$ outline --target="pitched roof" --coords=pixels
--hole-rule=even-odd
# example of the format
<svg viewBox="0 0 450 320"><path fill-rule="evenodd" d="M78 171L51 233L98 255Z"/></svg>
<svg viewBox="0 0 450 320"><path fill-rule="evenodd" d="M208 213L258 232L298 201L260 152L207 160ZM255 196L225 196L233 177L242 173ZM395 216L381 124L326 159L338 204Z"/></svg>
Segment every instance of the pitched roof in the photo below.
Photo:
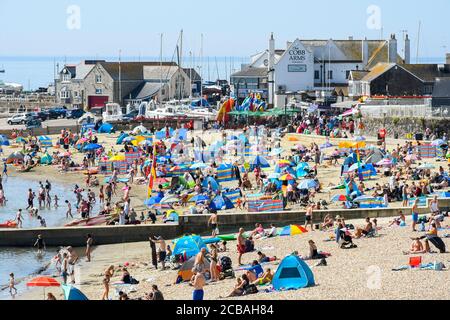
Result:
<svg viewBox="0 0 450 320"><path fill-rule="evenodd" d="M78 80L83 80L90 72L95 66L96 65L81 63L80 64L76 66L76 74L75 79Z"/></svg>
<svg viewBox="0 0 450 320"><path fill-rule="evenodd" d="M162 67L159 65L154 65L152 66L146 65L144 66L143 67L143 79L148 80L160 80L161 78L165 81L172 78L174 74L178 71L178 66L174 65L163 65Z"/></svg>
<svg viewBox="0 0 450 320"><path fill-rule="evenodd" d="M268 73L268 69L266 68L255 68L249 67L249 68L239 71L231 75L231 77L266 77Z"/></svg>
<svg viewBox="0 0 450 320"><path fill-rule="evenodd" d="M438 64L403 64L402 67L413 74L420 79L425 82L433 82L439 77L450 77L450 65L441 65L444 67L441 71Z"/></svg>
<svg viewBox="0 0 450 320"><path fill-rule="evenodd" d="M121 80L144 80L144 66L160 66L161 62L120 62L120 74ZM99 62L103 67L110 75L114 80L119 80L119 62ZM173 62L162 62L162 66L174 66L177 64Z"/></svg>
<svg viewBox="0 0 450 320"><path fill-rule="evenodd" d="M446 77L448 78L437 78L435 84L432 94L433 98L450 98L450 78Z"/></svg>
<svg viewBox="0 0 450 320"><path fill-rule="evenodd" d="M198 73L194 68L183 68L183 70L187 75L189 78L191 75L192 72L192 81L201 81L201 77Z"/></svg>
<svg viewBox="0 0 450 320"><path fill-rule="evenodd" d="M127 95L126 99L131 98L131 99L142 100L147 98L151 98L157 94L161 87L160 83L144 82L135 89L128 95Z"/></svg>
<svg viewBox="0 0 450 320"><path fill-rule="evenodd" d="M389 70L397 64L389 63L378 63L377 65L370 70L370 72L365 75L361 80L364 81L370 82L374 80Z"/></svg>
<svg viewBox="0 0 450 320"><path fill-rule="evenodd" d="M323 55L328 61L328 52L327 46L329 41L332 41L341 52L345 55L345 59L335 59L331 58L331 61L343 61L362 62L363 60L362 52L363 40L322 40L314 39L312 40L300 40L303 45L308 48L308 50L314 53L316 61L320 61L320 59ZM368 69L372 68L378 63L382 62L387 63L389 51L388 41L384 40L366 40L368 44L369 60ZM397 58L397 63L402 63L403 61L399 54ZM277 54L282 54L286 50L276 50Z"/></svg>
<svg viewBox="0 0 450 320"><path fill-rule="evenodd" d="M359 81L363 79L370 71L364 70L351 70L350 73L350 78L355 81Z"/></svg>

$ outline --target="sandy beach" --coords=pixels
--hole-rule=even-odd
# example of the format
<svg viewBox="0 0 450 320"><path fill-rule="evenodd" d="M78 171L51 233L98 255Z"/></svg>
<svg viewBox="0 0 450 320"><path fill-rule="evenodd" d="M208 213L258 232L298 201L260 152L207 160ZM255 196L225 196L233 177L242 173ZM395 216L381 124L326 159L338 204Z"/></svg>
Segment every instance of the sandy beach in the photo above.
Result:
<svg viewBox="0 0 450 320"><path fill-rule="evenodd" d="M293 291L265 293L263 286L258 294L245 296L232 299L296 299L301 300L354 299L373 300L450 299L450 294L446 285L450 280L450 270L437 271L427 270L412 270L394 271L390 269L408 264L409 257L401 252L409 249L411 236L417 236L407 227L387 227L390 218L379 219L380 230L378 237L354 240L358 247L350 250L340 249L334 241L325 241L331 233L323 231L315 231L296 236L257 240L256 247L268 255L282 258L294 251L298 251L300 255L307 255L307 241L313 239L321 251L332 253L327 260L328 266L313 266L317 261L311 260L307 262L312 268L317 286ZM151 265L149 242L127 244L106 245L96 248L93 254L93 261L89 263L83 261L79 266L80 271L77 286L91 299L100 299L102 294L102 272L111 264L117 268L127 262L132 265L128 269L133 277L139 280L140 284L135 287L137 291L129 294L130 298L142 298L146 292L150 292L152 284L157 284L166 299L191 300L192 288L187 283L175 284L177 270L155 270ZM205 299L214 300L231 292L236 279L227 279L219 282L208 284L205 288ZM440 254L422 254L424 264L431 262L442 262L448 266L450 262L450 253ZM29 290L21 295L19 299L42 299L42 290ZM229 242L227 255L231 257L236 268L237 255L235 247L236 242ZM243 258L243 263L248 263L257 258L256 253L246 253ZM363 225L363 220L347 221L357 226ZM51 289L58 299L62 298L59 289ZM263 266L276 269L277 263L271 263ZM110 282L119 281L120 272ZM117 299L111 287L111 298ZM240 276L243 271L237 271L235 275ZM444 239L448 247L450 241ZM411 224L409 218L406 223Z"/></svg>
<svg viewBox="0 0 450 320"><path fill-rule="evenodd" d="M258 240L255 246L269 256L283 257L296 250L301 254L307 254L309 238L314 240L320 250L331 253L331 257L327 259L328 266L312 267L317 286L296 291L265 293L263 286L258 294L241 297L239 299L386 299L449 299L450 295L445 285L450 279L450 273L446 271L434 271L416 270L392 271L391 268L408 265L408 257L401 252L410 248L410 237L415 236L409 228L386 228L390 219L380 219L379 224L382 228L377 238L356 240L358 248L350 250L339 249L334 241L325 241L331 233L316 231L297 236ZM110 264L117 268L127 262L131 264L129 270L132 276L140 281L136 292L129 293L131 298L143 297L145 292L149 292L152 284L158 284L166 299L191 299L192 288L187 284L174 285L177 270L155 271L150 264L150 253L149 242L125 244L105 245L95 248L92 262L88 263L84 261L82 248L76 249L83 261L77 264L77 286L91 299L100 299L102 294L102 273ZM84 176L83 172L71 173L62 173L54 166L40 166L27 173L20 173L10 168L10 175L37 182L45 178L65 184L84 186ZM324 188L339 184L340 165L323 164L318 167L318 177ZM209 284L205 289L205 299L216 299L227 294L232 290L235 280L229 279ZM146 209L143 203L147 193L146 185L134 185L131 193L132 205L137 212ZM118 134L108 135L101 134L98 141L107 149L120 150L121 146L114 145ZM450 258L450 254L423 254L423 263L438 261L448 265ZM304 140L299 135L299 141L291 142L285 137L282 141L282 147L289 155L289 149L298 144L310 145L311 135ZM22 291L17 299L42 299L42 289ZM342 193L339 189L317 194L315 200L325 200L329 203L332 196ZM378 178L365 181L366 187L374 187L376 183L386 183L388 178L379 173ZM229 242L227 255L236 263L237 257L235 242ZM216 131L203 136L207 144L219 138L221 133ZM249 253L244 255L243 263L249 263L256 258L256 253ZM404 141L388 139L388 149ZM76 162L82 161L83 153L74 153L73 157ZM380 282L375 281L375 289L370 284L378 272L380 276ZM9 147L4 147L5 156L18 149ZM61 300L61 289L50 290ZM363 220L358 221L347 221L357 226L363 225ZM316 144L325 142L325 137L316 137ZM264 265L276 271L277 264ZM117 299L112 286L110 293L111 298ZM400 206L400 202L390 203L390 207ZM337 208L340 204L329 204L330 209ZM120 271L110 282L117 282ZM232 182L227 182L225 186L236 186ZM315 261L307 261L311 266ZM50 153L57 149L50 148ZM104 177L99 177L101 184ZM243 273L238 271L236 275Z"/></svg>

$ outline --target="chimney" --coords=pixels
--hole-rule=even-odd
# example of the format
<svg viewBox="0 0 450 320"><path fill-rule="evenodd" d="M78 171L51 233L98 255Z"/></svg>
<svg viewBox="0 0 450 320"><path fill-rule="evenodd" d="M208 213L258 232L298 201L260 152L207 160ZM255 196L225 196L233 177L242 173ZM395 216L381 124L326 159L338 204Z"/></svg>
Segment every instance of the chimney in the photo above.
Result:
<svg viewBox="0 0 450 320"><path fill-rule="evenodd" d="M274 37L272 32L269 41L269 49L268 66L268 70L272 70L274 65L275 53L275 42Z"/></svg>
<svg viewBox="0 0 450 320"><path fill-rule="evenodd" d="M362 39L362 59L364 67L364 69L367 65L369 60L369 48L367 39L366 37L363 41Z"/></svg>
<svg viewBox="0 0 450 320"><path fill-rule="evenodd" d="M389 51L388 58L388 62L391 63L397 63L397 42L395 34L391 34L391 37L389 41L389 45L388 49Z"/></svg>
<svg viewBox="0 0 450 320"><path fill-rule="evenodd" d="M446 56L446 64L450 64L450 53L447 53Z"/></svg>
<svg viewBox="0 0 450 320"><path fill-rule="evenodd" d="M406 34L405 41L404 46L405 44L404 51L404 63L406 64L410 64L411 51L410 46L410 40L408 34Z"/></svg>

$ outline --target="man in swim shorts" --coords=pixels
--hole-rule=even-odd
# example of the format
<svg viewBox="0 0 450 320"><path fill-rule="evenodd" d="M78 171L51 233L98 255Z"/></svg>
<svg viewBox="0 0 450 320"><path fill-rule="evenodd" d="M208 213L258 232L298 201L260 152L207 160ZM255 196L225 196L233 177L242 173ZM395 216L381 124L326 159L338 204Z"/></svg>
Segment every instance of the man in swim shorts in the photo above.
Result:
<svg viewBox="0 0 450 320"><path fill-rule="evenodd" d="M193 274L194 274L191 280L191 283L194 288L193 295L193 299L194 301L198 301L203 300L204 296L204 290L203 288L206 282L205 278L201 272L197 272L197 270L193 269Z"/></svg>

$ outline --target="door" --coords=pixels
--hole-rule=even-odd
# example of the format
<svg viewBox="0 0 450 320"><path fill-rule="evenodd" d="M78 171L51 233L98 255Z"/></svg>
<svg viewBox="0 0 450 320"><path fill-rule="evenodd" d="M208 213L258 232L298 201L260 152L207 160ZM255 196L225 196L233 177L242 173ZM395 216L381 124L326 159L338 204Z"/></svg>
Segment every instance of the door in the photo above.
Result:
<svg viewBox="0 0 450 320"><path fill-rule="evenodd" d="M88 96L88 106L91 108L100 108L105 107L105 106L109 99L108 96Z"/></svg>

